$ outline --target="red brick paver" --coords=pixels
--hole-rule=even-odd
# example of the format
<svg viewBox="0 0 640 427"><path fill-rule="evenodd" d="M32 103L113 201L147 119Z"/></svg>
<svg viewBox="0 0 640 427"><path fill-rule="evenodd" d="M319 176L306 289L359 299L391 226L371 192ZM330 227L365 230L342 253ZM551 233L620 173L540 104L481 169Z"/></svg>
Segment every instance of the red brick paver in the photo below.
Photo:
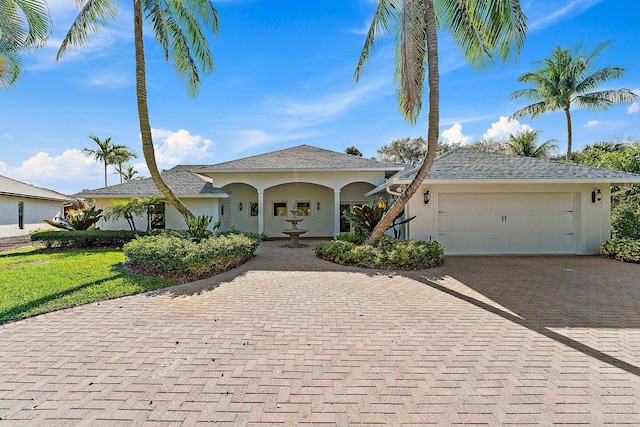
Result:
<svg viewBox="0 0 640 427"><path fill-rule="evenodd" d="M640 265L625 264L598 257L450 257L442 268L424 271L391 273L336 266L313 257L310 247L298 249L280 248L281 242L264 242L252 262L214 278L158 292L101 302L0 326L0 425L330 425L559 425L640 425Z"/></svg>

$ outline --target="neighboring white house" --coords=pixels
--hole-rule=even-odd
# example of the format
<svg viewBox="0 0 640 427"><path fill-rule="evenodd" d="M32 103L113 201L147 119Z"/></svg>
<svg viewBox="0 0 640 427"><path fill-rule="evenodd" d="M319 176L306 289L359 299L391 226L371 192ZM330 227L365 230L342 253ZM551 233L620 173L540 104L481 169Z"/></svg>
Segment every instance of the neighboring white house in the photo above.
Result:
<svg viewBox="0 0 640 427"><path fill-rule="evenodd" d="M640 175L567 164L561 162L482 152L464 148L458 148L438 157L419 191L406 206L405 215L417 217L405 226L402 234L408 238L440 241L448 254L598 254L598 244L610 237L610 185L615 184L640 183ZM281 232L291 227L288 222L294 209L303 220L298 227L310 230L301 237L328 237L350 231L350 224L342 218L341 212L355 205L371 204L382 199L388 204L411 180L416 170L407 170L401 165L388 164L347 154L302 145L282 150L208 166L182 165L162 173L166 182L196 215L208 214L222 220L222 230L234 226L243 231L265 232L271 237L287 237ZM160 193L148 178L95 190L85 190L75 196L95 199L98 207L106 208L111 200ZM180 216L171 206L166 206L166 228L186 228ZM111 223L104 221L101 228L126 228L126 222Z"/></svg>
<svg viewBox="0 0 640 427"><path fill-rule="evenodd" d="M57 215L63 215L65 205L73 204L75 199L48 189L37 187L0 175L0 237L8 237L26 235L31 231L50 227L42 220L52 219Z"/></svg>

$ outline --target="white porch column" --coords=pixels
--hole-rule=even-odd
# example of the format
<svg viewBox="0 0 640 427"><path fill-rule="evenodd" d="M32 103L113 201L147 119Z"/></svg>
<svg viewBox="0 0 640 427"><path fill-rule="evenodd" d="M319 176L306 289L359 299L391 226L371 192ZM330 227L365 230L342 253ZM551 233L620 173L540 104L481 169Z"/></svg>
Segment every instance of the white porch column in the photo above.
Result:
<svg viewBox="0 0 640 427"><path fill-rule="evenodd" d="M340 208L340 189L334 189L334 236L336 236L340 234L340 219L341 215Z"/></svg>
<svg viewBox="0 0 640 427"><path fill-rule="evenodd" d="M264 195L264 191L262 190L258 190L258 233L264 233L264 220L265 216Z"/></svg>

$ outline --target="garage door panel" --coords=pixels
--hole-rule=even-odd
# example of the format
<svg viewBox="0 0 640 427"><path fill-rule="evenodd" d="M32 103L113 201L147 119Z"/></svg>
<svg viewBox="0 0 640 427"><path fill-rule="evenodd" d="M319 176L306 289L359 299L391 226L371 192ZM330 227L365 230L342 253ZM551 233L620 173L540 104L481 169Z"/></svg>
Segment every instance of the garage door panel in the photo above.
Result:
<svg viewBox="0 0 640 427"><path fill-rule="evenodd" d="M573 193L525 193L511 194L499 193L483 194L479 193L457 194L439 194L438 239L445 247L446 253L474 254L499 254L520 253L524 254L547 253L575 253L575 197Z"/></svg>

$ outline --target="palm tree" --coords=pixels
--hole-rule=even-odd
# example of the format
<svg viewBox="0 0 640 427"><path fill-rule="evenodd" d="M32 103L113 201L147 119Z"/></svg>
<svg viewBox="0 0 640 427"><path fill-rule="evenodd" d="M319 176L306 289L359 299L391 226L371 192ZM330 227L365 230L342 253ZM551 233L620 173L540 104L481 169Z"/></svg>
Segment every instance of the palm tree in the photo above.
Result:
<svg viewBox="0 0 640 427"><path fill-rule="evenodd" d="M463 2L455 0L379 0L377 9L372 20L355 73L356 82L373 50L376 38L382 33L388 33L395 27L396 45L395 78L399 108L404 118L412 124L416 122L421 110L425 71L428 84L428 118L427 153L414 178L390 207L364 243L375 245L420 186L432 165L437 152L439 129L439 82L437 36L437 29L447 29L469 63L478 69L485 68L497 60L506 61L516 58L524 43L526 28L526 18L523 14L518 0L467 0Z"/></svg>
<svg viewBox="0 0 640 427"><path fill-rule="evenodd" d="M124 182L129 182L133 180L141 178L140 176L135 176L139 175L139 171L133 168L135 167L128 165L126 169L126 170L119 171L119 172L121 176L124 180Z"/></svg>
<svg viewBox="0 0 640 427"><path fill-rule="evenodd" d="M111 159L111 164L115 165L116 172L120 177L120 182L121 184L126 176L125 172L123 169L124 164L129 162L132 158L138 158L138 156L135 152L129 151L128 147L124 145L114 146L114 148Z"/></svg>
<svg viewBox="0 0 640 427"><path fill-rule="evenodd" d="M51 22L46 1L42 0L1 0L0 5L0 87L8 87L15 83L21 71L21 62L19 54L25 50L38 48L45 44L51 31Z"/></svg>
<svg viewBox="0 0 640 427"><path fill-rule="evenodd" d="M172 205L185 217L191 217L192 213L176 196L161 177L156 161L151 130L147 98L143 28L143 16L149 18L155 39L162 48L166 60L171 59L175 66L177 74L186 82L188 93L192 96L196 96L199 90L201 72L205 75L213 71L214 64L208 41L203 31L203 26L216 36L218 31L218 19L217 12L210 0L129 0L133 3L134 20L133 24L136 71L136 95L143 154L153 182L166 199ZM86 43L88 35L116 18L118 0L83 0L84 6L65 37L58 52L57 59L61 58L68 46L78 47Z"/></svg>
<svg viewBox="0 0 640 427"><path fill-rule="evenodd" d="M554 139L551 139L538 146L539 131L531 129L526 129L517 132L514 134L510 134L506 143L507 149L510 154L528 157L539 158L548 158L551 152L557 149L559 147L553 143L558 141Z"/></svg>
<svg viewBox="0 0 640 427"><path fill-rule="evenodd" d="M104 163L104 179L105 183L104 186L107 187L107 166L113 163L114 152L124 146L111 144L111 136L103 140L94 135L89 135L89 138L93 140L98 145L98 149L90 149L86 147L82 149L83 154L93 157L98 162Z"/></svg>
<svg viewBox="0 0 640 427"><path fill-rule="evenodd" d="M561 110L565 112L567 127L567 145L566 160L571 161L572 140L571 109L572 104L579 108L587 108L593 110L605 110L615 104L631 102L639 97L628 89L618 89L594 91L595 88L609 80L622 77L627 69L615 66L608 66L600 69L594 70L598 58L602 52L612 46L607 39L595 45L592 52L585 52L582 44L577 45L573 51L561 46L554 48L549 58L536 62L537 66L534 71L526 73L519 77L518 81L531 84L535 87L515 91L510 95L512 99L526 98L536 102L515 112L511 117L519 119L528 116L534 118L546 112Z"/></svg>

